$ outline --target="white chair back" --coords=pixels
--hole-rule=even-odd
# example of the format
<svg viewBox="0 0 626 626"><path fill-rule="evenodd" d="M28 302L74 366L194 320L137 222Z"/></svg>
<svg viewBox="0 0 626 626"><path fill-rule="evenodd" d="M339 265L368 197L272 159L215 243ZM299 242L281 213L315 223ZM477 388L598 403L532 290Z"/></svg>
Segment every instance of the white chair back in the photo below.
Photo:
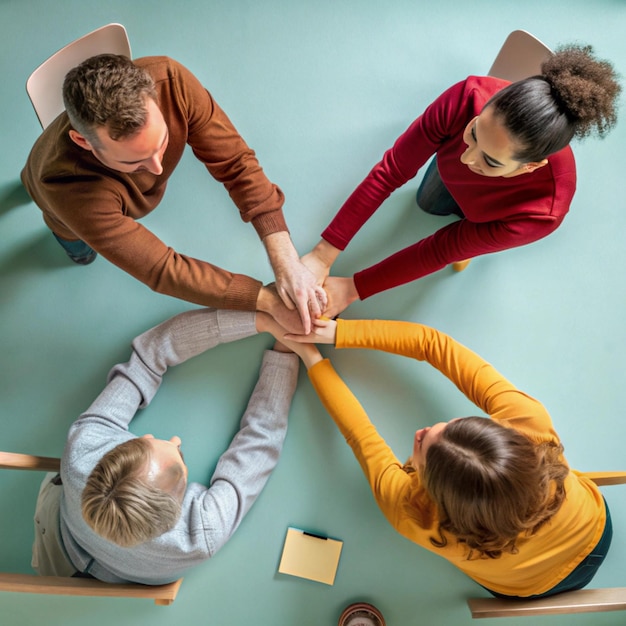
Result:
<svg viewBox="0 0 626 626"><path fill-rule="evenodd" d="M131 58L130 44L126 30L121 24L112 23L97 29L87 34L64 47L41 64L29 77L26 84L26 90L40 122L44 130L64 109L62 94L62 87L65 76L68 71L90 57L99 54L107 53L120 54Z"/></svg>
<svg viewBox="0 0 626 626"><path fill-rule="evenodd" d="M541 73L541 64L552 54L552 50L531 34L523 30L517 30L510 33L502 46L489 71L488 75L515 82Z"/></svg>

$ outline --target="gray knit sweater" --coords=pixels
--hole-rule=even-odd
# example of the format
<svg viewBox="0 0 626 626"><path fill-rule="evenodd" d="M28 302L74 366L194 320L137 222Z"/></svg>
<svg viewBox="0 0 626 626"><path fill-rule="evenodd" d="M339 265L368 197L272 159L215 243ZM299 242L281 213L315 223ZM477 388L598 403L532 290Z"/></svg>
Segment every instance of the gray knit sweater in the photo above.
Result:
<svg viewBox="0 0 626 626"><path fill-rule="evenodd" d="M127 428L138 409L147 406L154 396L167 369L220 344L256 334L255 313L203 309L183 313L145 332L133 341L133 352L129 361L111 369L106 387L86 412L81 415L71 427L61 465L63 488L60 523L64 546L77 570L87 572L103 581L160 584L176 580L188 569L213 556L231 536L262 490L278 460L287 428L287 418L297 379L298 357L269 350L264 353L258 381L233 441L220 458L209 486L190 482L184 497L182 515L174 528L155 539L132 548L122 548L98 536L85 523L81 514L81 495L89 475L102 456L117 445L135 437Z"/></svg>

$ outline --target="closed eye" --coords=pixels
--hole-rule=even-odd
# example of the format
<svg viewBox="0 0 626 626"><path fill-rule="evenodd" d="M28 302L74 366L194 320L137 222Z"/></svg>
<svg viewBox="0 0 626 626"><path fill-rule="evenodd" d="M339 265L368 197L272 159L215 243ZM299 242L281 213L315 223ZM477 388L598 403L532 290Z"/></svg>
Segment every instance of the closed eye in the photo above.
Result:
<svg viewBox="0 0 626 626"><path fill-rule="evenodd" d="M504 167L504 165L498 161L494 159L483 153L481 153L485 162L486 166L493 168ZM476 144L477 140L476 135L475 124L470 131L472 139Z"/></svg>

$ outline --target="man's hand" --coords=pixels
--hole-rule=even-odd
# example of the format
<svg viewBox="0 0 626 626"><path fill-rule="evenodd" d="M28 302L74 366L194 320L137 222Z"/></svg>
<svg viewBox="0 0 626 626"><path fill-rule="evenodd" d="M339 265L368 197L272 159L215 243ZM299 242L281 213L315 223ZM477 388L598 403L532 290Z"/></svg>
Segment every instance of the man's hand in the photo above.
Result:
<svg viewBox="0 0 626 626"><path fill-rule="evenodd" d="M316 283L315 276L296 258L293 264L275 272L277 292L285 306L291 310L296 309L301 319L305 332L311 330L311 320L320 316L327 305L327 297L323 288Z"/></svg>
<svg viewBox="0 0 626 626"><path fill-rule="evenodd" d="M301 262L290 238L288 233L283 231L269 235L263 240L276 278L276 292L287 309L291 311L296 310L301 320L306 335L311 331L311 319L319 317L328 303L325 291L318 283L315 274Z"/></svg>
<svg viewBox="0 0 626 626"><path fill-rule="evenodd" d="M303 334L305 329L299 314L294 308L288 309L279 296L275 284L272 284L261 287L257 300L256 310L264 312L268 314L281 326L287 331L296 334Z"/></svg>

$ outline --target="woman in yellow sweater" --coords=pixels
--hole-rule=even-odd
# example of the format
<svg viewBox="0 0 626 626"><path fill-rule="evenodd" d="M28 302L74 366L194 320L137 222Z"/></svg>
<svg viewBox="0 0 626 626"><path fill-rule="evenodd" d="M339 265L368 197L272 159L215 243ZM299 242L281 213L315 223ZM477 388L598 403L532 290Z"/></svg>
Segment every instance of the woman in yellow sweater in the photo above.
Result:
<svg viewBox="0 0 626 626"><path fill-rule="evenodd" d="M286 335L285 339L304 361L313 386L358 459L380 508L393 527L405 537L448 560L496 596L536 597L584 587L589 583L608 551L612 534L609 512L597 485L569 468L550 417L541 403L516 388L483 359L448 336L424 325L407 322L370 320L354 321L323 321L310 336ZM426 361L439 370L491 419L469 416L416 431L410 461L402 464L378 433L360 404L335 371L312 343L330 343L339 348L364 348L380 350Z"/></svg>

